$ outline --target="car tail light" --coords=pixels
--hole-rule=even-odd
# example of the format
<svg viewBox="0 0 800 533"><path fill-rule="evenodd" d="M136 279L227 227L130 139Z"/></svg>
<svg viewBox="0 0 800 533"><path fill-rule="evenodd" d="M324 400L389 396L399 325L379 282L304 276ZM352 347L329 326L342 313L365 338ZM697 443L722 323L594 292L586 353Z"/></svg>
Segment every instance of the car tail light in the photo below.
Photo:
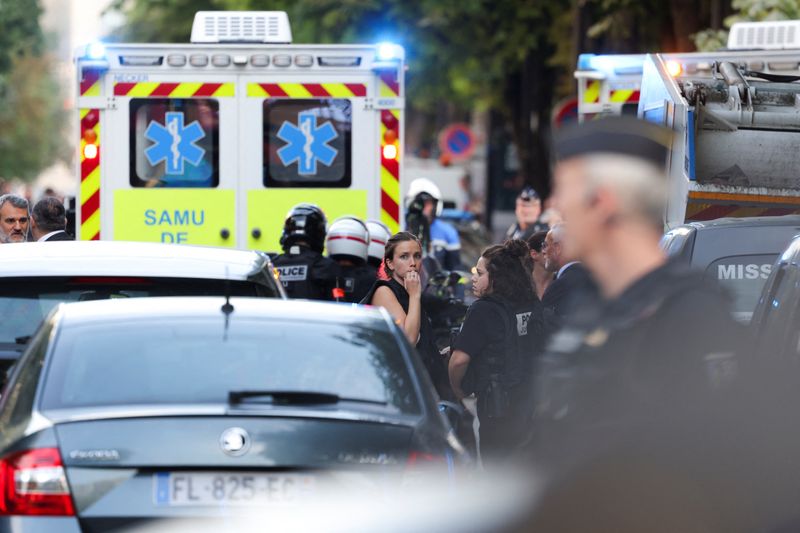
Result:
<svg viewBox="0 0 800 533"><path fill-rule="evenodd" d="M0 488L2 492L0 499L0 515L32 515L75 516L75 511L60 454L57 448L44 448L23 451L9 455L0 460Z"/></svg>
<svg viewBox="0 0 800 533"><path fill-rule="evenodd" d="M433 481L439 481L443 479L453 480L454 472L452 458L447 456L416 451L409 452L403 479L404 485L421 485Z"/></svg>

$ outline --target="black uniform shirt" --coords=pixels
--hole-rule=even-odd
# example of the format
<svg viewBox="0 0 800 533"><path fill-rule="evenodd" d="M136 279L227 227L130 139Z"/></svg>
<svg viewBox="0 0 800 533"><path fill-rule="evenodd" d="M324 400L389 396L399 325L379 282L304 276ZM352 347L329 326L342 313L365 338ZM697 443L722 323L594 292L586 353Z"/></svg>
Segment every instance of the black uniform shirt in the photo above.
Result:
<svg viewBox="0 0 800 533"><path fill-rule="evenodd" d="M295 245L291 247L288 253L281 254L274 259L273 263L280 273L280 279L283 284L289 298L297 298L321 300L333 300L333 290L339 270L338 266L334 261L307 247Z"/></svg>
<svg viewBox="0 0 800 533"><path fill-rule="evenodd" d="M541 339L542 331L541 305L537 300L513 306L509 304L505 305L498 298L479 298L470 307L452 349L462 351L470 355L470 367L478 394L487 377L486 372L498 372L503 374L503 379L509 387L513 386L523 381L530 372L529 364L537 350L537 341ZM522 360L510 361L506 359L509 350L515 350L519 348L523 353L518 355L529 363L524 365ZM496 355L502 359L501 366L486 360ZM503 316L512 313L511 317Z"/></svg>
<svg viewBox="0 0 800 533"><path fill-rule="evenodd" d="M339 298L340 301L355 303L361 302L369 293L377 278L377 269L367 264L360 265L340 265L336 283L336 287L341 290L344 296Z"/></svg>
<svg viewBox="0 0 800 533"><path fill-rule="evenodd" d="M639 279L616 299L581 308L551 340L537 368L533 390L536 395L534 432L544 439L550 449L562 453L572 445L585 449L615 438L615 433L645 421L650 424L660 414L673 415L683 409L693 409L696 401L706 398L732 380L737 371L735 353L741 334L740 326L731 318L728 298L717 286L707 284L702 275L676 263L670 262Z"/></svg>

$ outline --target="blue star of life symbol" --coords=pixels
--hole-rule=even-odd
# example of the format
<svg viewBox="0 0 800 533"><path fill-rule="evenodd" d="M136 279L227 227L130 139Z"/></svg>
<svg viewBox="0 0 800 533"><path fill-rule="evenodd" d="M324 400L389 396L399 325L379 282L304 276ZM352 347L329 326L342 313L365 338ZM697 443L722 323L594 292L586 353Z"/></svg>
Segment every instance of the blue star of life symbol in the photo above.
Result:
<svg viewBox="0 0 800 533"><path fill-rule="evenodd" d="M170 175L180 175L184 173L184 160L195 166L200 163L205 153L205 149L198 147L195 143L206 136L197 120L184 127L184 112L167 112L164 125L152 119L145 132L145 137L155 143L143 151L149 163L154 166L165 160L165 174Z"/></svg>
<svg viewBox="0 0 800 533"><path fill-rule="evenodd" d="M277 133L278 138L288 143L278 150L277 154L284 166L289 166L297 161L299 175L313 175L317 173L317 161L327 166L331 165L339 152L327 144L337 138L338 134L330 122L326 122L321 126L317 126L317 116L311 112L299 112L297 125L285 120Z"/></svg>

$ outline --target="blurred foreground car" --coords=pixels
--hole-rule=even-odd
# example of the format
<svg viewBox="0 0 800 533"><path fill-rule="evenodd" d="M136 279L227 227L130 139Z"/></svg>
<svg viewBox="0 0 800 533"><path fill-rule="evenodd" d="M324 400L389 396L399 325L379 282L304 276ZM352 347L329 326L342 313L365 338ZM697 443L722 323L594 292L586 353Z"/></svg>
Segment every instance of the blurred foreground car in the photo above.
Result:
<svg viewBox="0 0 800 533"><path fill-rule="evenodd" d="M765 285L752 319L751 326L752 336L756 343L756 355L779 359L796 364L800 359L800 296L800 238L795 238L777 260Z"/></svg>
<svg viewBox="0 0 800 533"><path fill-rule="evenodd" d="M272 265L267 256L261 253L177 245L104 241L84 242L69 242L23 243L4 245L0 254L0 334L0 375L17 359L27 341L51 309L60 302L159 296L230 295L285 298L282 287L274 278Z"/></svg>
<svg viewBox="0 0 800 533"><path fill-rule="evenodd" d="M660 243L670 257L705 272L706 278L715 280L729 291L733 298L734 317L745 323L749 322L764 285L778 256L800 231L800 216L795 215L772 217L728 218L684 224L666 233Z"/></svg>
<svg viewBox="0 0 800 533"><path fill-rule="evenodd" d="M0 407L0 531L107 531L145 519L197 516L235 516L238 506L301 503L326 493L411 483L428 465L447 477L463 453L440 409L423 365L385 311L318 303L232 298L145 298L60 305L42 325L12 373Z"/></svg>

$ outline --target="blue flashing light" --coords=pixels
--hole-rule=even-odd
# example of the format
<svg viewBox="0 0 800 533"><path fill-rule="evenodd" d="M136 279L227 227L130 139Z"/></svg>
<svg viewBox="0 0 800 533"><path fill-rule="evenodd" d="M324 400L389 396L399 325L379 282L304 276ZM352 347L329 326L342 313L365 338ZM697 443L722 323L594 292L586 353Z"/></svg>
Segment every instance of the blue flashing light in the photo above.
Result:
<svg viewBox="0 0 800 533"><path fill-rule="evenodd" d="M377 45L377 56L378 60L382 61L386 61L397 60L401 58L402 54L402 47L396 44L388 42L382 42Z"/></svg>
<svg viewBox="0 0 800 533"><path fill-rule="evenodd" d="M105 45L100 42L94 42L86 45L86 55L89 59L98 60L106 58L106 52Z"/></svg>
<svg viewBox="0 0 800 533"><path fill-rule="evenodd" d="M578 70L592 70L592 60L595 56L595 54L589 53L579 54L578 62L577 66Z"/></svg>

